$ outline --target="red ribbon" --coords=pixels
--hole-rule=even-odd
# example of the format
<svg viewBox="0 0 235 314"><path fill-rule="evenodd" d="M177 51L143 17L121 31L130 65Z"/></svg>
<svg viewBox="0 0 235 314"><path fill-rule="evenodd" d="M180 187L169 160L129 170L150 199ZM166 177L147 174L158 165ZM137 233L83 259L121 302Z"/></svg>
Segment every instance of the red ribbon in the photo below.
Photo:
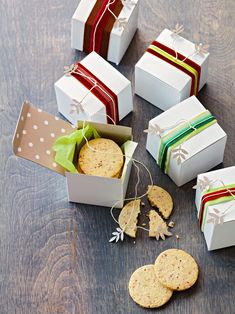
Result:
<svg viewBox="0 0 235 314"><path fill-rule="evenodd" d="M206 203L210 201L215 200L222 197L230 196L231 194L231 193L235 193L235 188L231 188L230 191L230 192L226 189L223 189L216 191L211 192L204 194L201 200L201 204L199 214L199 223L200 227L201 227L203 219L204 211Z"/></svg>
<svg viewBox="0 0 235 314"><path fill-rule="evenodd" d="M83 74L96 81L98 86L102 88L96 87L91 90L92 95L93 94L105 105L106 109L106 114L112 118L117 125L119 121L118 100L117 95L107 86L99 79L92 73L80 63L77 63L76 66L77 66L77 70L82 72ZM72 72L71 75L75 78L89 90L95 85L87 78L75 72ZM107 116L107 123L113 123L111 119Z"/></svg>
<svg viewBox="0 0 235 314"><path fill-rule="evenodd" d="M85 25L84 37L83 50L88 53L94 50L99 54L105 58L107 58L110 34L114 24L115 24L116 20L115 16L119 16L119 15L123 7L122 1L118 0L113 0L113 3L109 4L109 0L97 0L91 12ZM113 14L110 12L112 10Z"/></svg>
<svg viewBox="0 0 235 314"><path fill-rule="evenodd" d="M175 63L172 61L153 50L149 48L146 51L154 55L172 65L185 73L191 77L192 81L190 93L190 96L194 95L194 90L195 78L193 74L183 67L176 63ZM183 62L194 68L198 73L197 91L197 95L199 90L199 85L201 72L201 68L198 64L193 61L189 59L185 59L187 58L181 54L177 52L177 56L178 60L185 61ZM156 46L174 57L176 56L176 54L174 50L168 47L157 41L153 41L152 44L152 45Z"/></svg>
<svg viewBox="0 0 235 314"><path fill-rule="evenodd" d="M107 4L109 0L104 0L102 5L96 17L92 26L90 37L90 43L89 50L90 52L93 51L93 42L94 32L97 25L97 27L95 37L95 51L99 52L102 39L102 32L106 24L109 17L110 13L106 7ZM106 9L106 11L100 21L98 27L97 24L98 22L105 9ZM111 5L110 8L111 10Z"/></svg>

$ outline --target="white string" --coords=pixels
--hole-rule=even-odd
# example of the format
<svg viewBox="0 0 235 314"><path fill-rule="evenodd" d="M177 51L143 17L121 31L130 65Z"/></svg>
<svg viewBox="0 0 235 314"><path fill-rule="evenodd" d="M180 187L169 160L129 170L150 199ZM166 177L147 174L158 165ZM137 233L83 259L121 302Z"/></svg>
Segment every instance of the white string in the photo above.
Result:
<svg viewBox="0 0 235 314"><path fill-rule="evenodd" d="M74 73L79 75L83 77L88 79L94 85L85 95L80 102L82 103L84 100L91 92L94 88L98 88L111 99L114 112L114 116L116 117L116 107L113 98L99 85L95 79L89 76L88 76L80 70L76 68L70 73ZM112 123L113 121L115 125L116 124L112 118L108 115L106 114L107 117L111 119ZM84 110L85 112L85 109Z"/></svg>
<svg viewBox="0 0 235 314"><path fill-rule="evenodd" d="M108 9L113 15L113 13L109 8L109 6L113 4L116 1L114 0L109 0L106 6L104 11L102 13L97 23L96 24L93 35L93 44L92 51L95 51L95 41L96 33L98 26L107 10ZM116 16L115 17L116 19Z"/></svg>
<svg viewBox="0 0 235 314"><path fill-rule="evenodd" d="M224 188L225 189L226 189L229 194L233 197L233 198L235 202L235 196L231 191L225 184L222 180L215 180L211 181L212 184L218 182L220 182ZM221 217L225 215L225 213L229 212L229 211L234 205L234 203L233 203L221 213ZM220 196L221 195L222 197L223 193L219 191L216 193L212 195L216 196ZM210 197L209 195L204 198L205 199L206 199Z"/></svg>
<svg viewBox="0 0 235 314"><path fill-rule="evenodd" d="M127 198L119 200L113 204L113 205L110 210L110 213L113 220L119 225L119 223L115 217L114 218L113 210L118 204L122 202L129 201L133 200L140 199L147 195L148 191L148 190L143 194L139 196L138 195L138 188L140 181L140 176L139 174L140 170L136 163L140 164L147 172L149 176L150 181L150 185L153 185L153 181L152 176L150 171L144 163L135 159L131 156L129 156L125 154L123 154L123 157L128 158L133 162L133 164L137 170L137 181L135 187L135 196L132 198ZM103 153L107 154L107 152L100 151L96 149L95 149L89 145L89 141L85 135L85 133L84 133L86 121L83 121L82 135L86 142L86 144L91 151L96 152ZM133 208L128 222L127 223L125 227L127 226L132 216L133 210L135 209ZM136 227L144 230L149 231L149 230L140 226L138 226ZM117 153L110 153L112 156L116 155L120 155ZM133 206L134 207L134 203Z"/></svg>
<svg viewBox="0 0 235 314"><path fill-rule="evenodd" d="M163 128L163 131L169 130L173 128L177 127L181 124L185 122L189 125L188 126L194 130L197 130L191 123L189 120L185 119L181 119L179 120L174 124L170 126Z"/></svg>
<svg viewBox="0 0 235 314"><path fill-rule="evenodd" d="M226 187L226 186L222 180L218 180L223 186L227 191L233 198L235 201L235 196L231 191L230 189ZM228 212L230 208L232 208L234 204L231 204L229 207L222 212L222 216L227 212Z"/></svg>

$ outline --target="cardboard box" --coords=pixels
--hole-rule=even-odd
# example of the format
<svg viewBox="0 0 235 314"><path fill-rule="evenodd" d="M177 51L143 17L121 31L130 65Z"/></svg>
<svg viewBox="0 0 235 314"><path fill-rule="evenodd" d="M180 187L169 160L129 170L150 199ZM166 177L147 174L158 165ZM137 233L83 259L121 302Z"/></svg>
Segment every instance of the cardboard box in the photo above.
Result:
<svg viewBox="0 0 235 314"><path fill-rule="evenodd" d="M135 66L135 93L161 109L165 111L171 107L189 97L191 93L192 79L191 77L180 69L155 55L151 54L147 50ZM200 68L201 73L198 88L199 91L206 82L208 67L209 53L205 53L204 56L200 54L196 54L192 55L195 50L195 44L187 40L180 36L177 36L174 44L174 39L172 36L172 31L165 28L156 39L159 43L176 51L185 57L191 56L187 58L197 64Z"/></svg>
<svg viewBox="0 0 235 314"><path fill-rule="evenodd" d="M198 217L200 217L200 221L202 220L201 226L207 244L208 250L213 250L231 246L235 245L235 238L234 234L235 226L235 166L226 168L201 174L197 176L196 197L195 202L198 213ZM204 209L204 217L203 220L201 214L202 206L202 196L207 197L207 200L209 200L208 196L212 195L211 193L216 196L218 201L218 196L221 200L216 204L208 203L207 209ZM220 198L224 196L225 189L223 185L228 186L230 191L233 191L234 197L230 201ZM219 217L223 216L223 221L218 221L216 224L215 215ZM214 194L212 190L220 188L221 189ZM231 184L234 188L232 190ZM212 216L210 215L212 212Z"/></svg>
<svg viewBox="0 0 235 314"><path fill-rule="evenodd" d="M55 154L51 148L57 137L72 133L75 129L69 123L40 110L31 105L28 101L23 104L16 128L13 140L13 150L16 156L24 158L34 162L66 177L68 192L68 199L72 202L83 203L110 207L120 200L116 207L122 208L129 180L132 163L131 159L138 144L132 141L132 133L131 128L120 126L91 123L102 137L112 139L121 146L125 143L124 148L124 153L126 156L121 178L108 178L92 176L78 173L68 173L54 161ZM78 129L82 128L82 122L78 122Z"/></svg>
<svg viewBox="0 0 235 314"><path fill-rule="evenodd" d="M108 101L113 107L115 98L116 100L116 105L115 109L118 113L119 121L129 114L133 109L133 100L131 82L126 78L106 61L96 53L92 52L81 61L78 63L82 68L82 72L89 70L89 76L93 81L94 77L100 81L99 87L94 88L90 93L89 90L94 84L89 80L89 86L86 86L87 81L83 82L81 75L76 77L65 75L55 83L55 89L58 108L59 112L70 122L75 125L78 120L83 120L103 123L107 123L106 110L106 105L98 93L102 92L101 88L105 88L109 96ZM71 110L74 100L80 101L83 99L82 104L85 112L71 112Z"/></svg>
<svg viewBox="0 0 235 314"><path fill-rule="evenodd" d="M127 0L125 4L118 15L118 18L125 23L125 28L119 27L115 22L110 33L103 29L101 25L105 18L106 17L102 18L98 24L99 27L101 27L102 38L101 43L101 47L104 46L104 37L109 37L106 52L102 54L102 52L97 45L91 49L86 49L84 44L86 27L87 27L87 22L93 10L95 5L101 1L93 0L81 0L72 18L71 37L71 44L72 48L82 51L90 52L94 50L102 56L109 61L119 64L129 45L137 29L138 21L139 0ZM110 12L108 12L108 22L113 19L114 22L115 20ZM122 5L120 0L115 0L114 6L118 6ZM91 40L97 36L99 29L96 30L95 37L92 36Z"/></svg>
<svg viewBox="0 0 235 314"><path fill-rule="evenodd" d="M170 154L168 174L179 187L193 179L200 173L207 171L223 161L224 151L227 139L227 135L219 125L218 123L214 123L214 124L205 129L187 140L181 145L187 152L187 154L179 165L176 158L172 158L174 154ZM182 125L183 124L189 125L188 122L196 116L206 111L205 107L201 104L195 96L192 96L149 121L149 130L157 126L159 128L163 131L161 136L165 136ZM158 156L161 140L160 136L152 133L148 133L146 148L153 157L154 159L158 160Z"/></svg>

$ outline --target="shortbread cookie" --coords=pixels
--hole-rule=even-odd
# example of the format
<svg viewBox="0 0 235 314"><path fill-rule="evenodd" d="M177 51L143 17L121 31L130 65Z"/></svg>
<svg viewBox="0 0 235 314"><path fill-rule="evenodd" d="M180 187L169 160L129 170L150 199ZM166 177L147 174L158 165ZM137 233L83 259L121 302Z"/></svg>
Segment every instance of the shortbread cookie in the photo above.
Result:
<svg viewBox="0 0 235 314"><path fill-rule="evenodd" d="M172 236L172 234L173 233L169 232L168 227L164 220L161 217L155 210L150 210L149 213L149 237L156 237L157 240L161 239L164 240L166 236Z"/></svg>
<svg viewBox="0 0 235 314"><path fill-rule="evenodd" d="M154 267L156 275L161 284L170 289L179 291L187 289L194 285L198 277L199 270L196 262L193 257L189 254L182 250L176 249L168 249L160 254L156 259Z"/></svg>
<svg viewBox="0 0 235 314"><path fill-rule="evenodd" d="M167 219L170 215L173 209L173 201L171 196L167 191L162 188L158 186L152 185L154 186L149 185L148 188L148 192L147 196L151 206L158 208L158 209L165 219Z"/></svg>
<svg viewBox="0 0 235 314"><path fill-rule="evenodd" d="M123 207L120 213L118 220L120 226L123 231L124 229L124 233L131 237L135 238L136 237L137 225L137 219L140 212L140 206L141 200L139 199L128 202L124 207Z"/></svg>
<svg viewBox="0 0 235 314"><path fill-rule="evenodd" d="M163 286L157 279L154 269L154 265L146 265L139 268L131 275L129 282L129 291L130 295L135 302L139 305L145 308L156 308L161 306L168 302L172 295L173 291Z"/></svg>
<svg viewBox="0 0 235 314"><path fill-rule="evenodd" d="M89 147L86 143L80 150L78 162L78 166L85 174L106 177L114 177L119 174L122 168L123 164L123 160L124 160L122 151L120 147L113 141L109 139L102 138L99 138L88 141Z"/></svg>

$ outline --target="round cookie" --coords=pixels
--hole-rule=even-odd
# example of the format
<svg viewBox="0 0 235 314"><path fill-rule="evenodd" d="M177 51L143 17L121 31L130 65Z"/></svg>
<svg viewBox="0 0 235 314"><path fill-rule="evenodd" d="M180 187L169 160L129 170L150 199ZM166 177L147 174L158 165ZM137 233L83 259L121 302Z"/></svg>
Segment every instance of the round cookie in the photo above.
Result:
<svg viewBox="0 0 235 314"><path fill-rule="evenodd" d="M168 302L172 295L173 291L163 286L157 279L154 269L154 265L146 265L137 269L131 276L129 282L129 291L130 295L135 302L139 305L145 308L156 308L161 306Z"/></svg>
<svg viewBox="0 0 235 314"><path fill-rule="evenodd" d="M197 279L199 271L197 263L191 255L182 250L176 249L168 249L160 254L156 259L154 267L156 275L159 281L166 287L170 289L180 291L185 290L193 286Z"/></svg>
<svg viewBox="0 0 235 314"><path fill-rule="evenodd" d="M92 175L105 177L109 177L111 178L117 176L120 172L122 168L123 164L123 154L121 148L113 141L109 139L102 138L99 138L88 141L89 147L86 143L81 149L79 155L78 163L78 167L82 170L82 172L88 175Z"/></svg>
<svg viewBox="0 0 235 314"><path fill-rule="evenodd" d="M170 215L173 209L173 201L171 196L167 191L160 187L155 185L149 185L148 187L148 191L147 196L150 203L152 207L157 207L160 212L165 219L169 218Z"/></svg>
<svg viewBox="0 0 235 314"><path fill-rule="evenodd" d="M135 199L137 200L133 200L127 203L122 209L119 216L118 221L121 228L128 236L135 238L136 236L137 227L137 223L138 215L140 214L140 210L141 200L139 199Z"/></svg>

